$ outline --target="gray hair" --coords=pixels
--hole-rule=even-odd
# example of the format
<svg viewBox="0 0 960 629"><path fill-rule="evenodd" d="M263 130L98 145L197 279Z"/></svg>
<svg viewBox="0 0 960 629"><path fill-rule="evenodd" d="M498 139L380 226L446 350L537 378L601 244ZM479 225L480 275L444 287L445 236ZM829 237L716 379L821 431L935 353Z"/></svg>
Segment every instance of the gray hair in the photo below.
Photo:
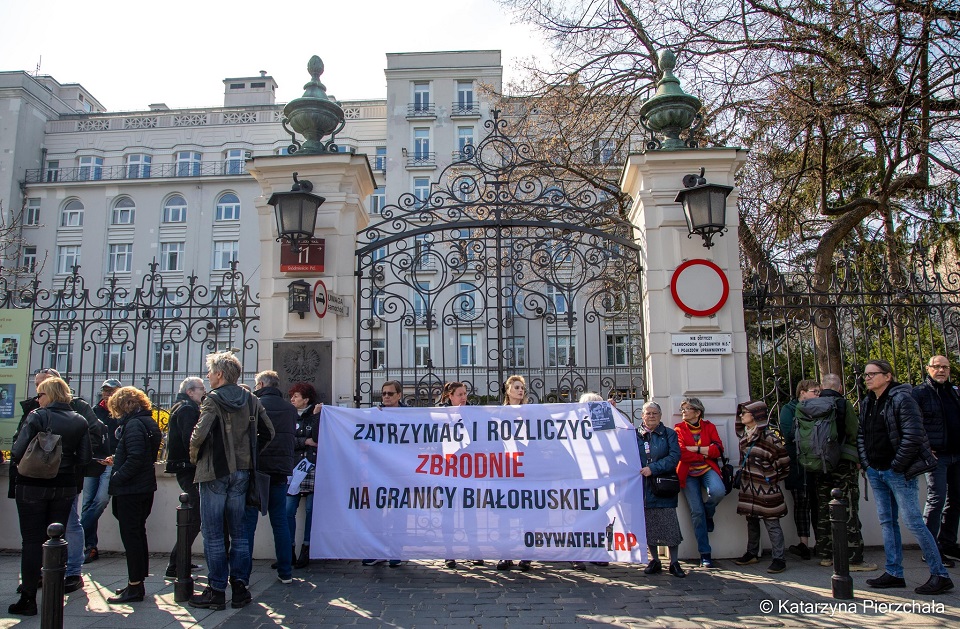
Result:
<svg viewBox="0 0 960 629"><path fill-rule="evenodd" d="M202 378L198 377L187 377L180 383L179 393L186 394L190 390L197 388L203 388L204 384Z"/></svg>
<svg viewBox="0 0 960 629"><path fill-rule="evenodd" d="M843 392L843 383L841 378L838 374L830 373L821 377L821 387L839 392Z"/></svg>
<svg viewBox="0 0 960 629"><path fill-rule="evenodd" d="M242 365L234 353L229 351L207 354L206 361L208 369L212 372L220 374L228 384L236 384L242 371Z"/></svg>
<svg viewBox="0 0 960 629"><path fill-rule="evenodd" d="M279 388L280 384L280 381L278 373L272 370L265 370L255 375L255 381L265 387L274 387Z"/></svg>
<svg viewBox="0 0 960 629"><path fill-rule="evenodd" d="M644 403L642 407L642 411L645 411L646 409L651 407L656 408L657 412L662 414L662 409L659 404L653 401L649 401Z"/></svg>
<svg viewBox="0 0 960 629"><path fill-rule="evenodd" d="M705 413L705 408L703 404L698 397L686 397L681 401L681 405L686 404L690 407L700 412L701 417L703 417Z"/></svg>
<svg viewBox="0 0 960 629"><path fill-rule="evenodd" d="M601 395L595 392L585 392L580 396L579 401L580 403L589 402L604 401Z"/></svg>

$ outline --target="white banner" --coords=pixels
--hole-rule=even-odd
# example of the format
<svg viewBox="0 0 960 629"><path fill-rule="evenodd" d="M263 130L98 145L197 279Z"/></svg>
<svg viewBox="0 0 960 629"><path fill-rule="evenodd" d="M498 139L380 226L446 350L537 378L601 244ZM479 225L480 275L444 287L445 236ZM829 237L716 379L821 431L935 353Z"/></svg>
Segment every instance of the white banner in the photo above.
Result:
<svg viewBox="0 0 960 629"><path fill-rule="evenodd" d="M349 409L325 405L321 414L310 553L313 558L363 559L511 559L646 562L646 550L641 469L635 429L605 401L580 404L429 408Z"/></svg>

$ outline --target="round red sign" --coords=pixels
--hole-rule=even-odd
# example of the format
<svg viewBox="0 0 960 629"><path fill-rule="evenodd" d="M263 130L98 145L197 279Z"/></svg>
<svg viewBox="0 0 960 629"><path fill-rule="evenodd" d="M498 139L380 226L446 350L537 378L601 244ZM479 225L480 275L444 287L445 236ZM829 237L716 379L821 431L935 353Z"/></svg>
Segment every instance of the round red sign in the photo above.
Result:
<svg viewBox="0 0 960 629"><path fill-rule="evenodd" d="M318 279L314 286L314 310L319 318L323 318L326 314L328 297L327 290L323 281Z"/></svg>
<svg viewBox="0 0 960 629"><path fill-rule="evenodd" d="M684 312L692 316L704 317L714 314L722 308L729 295L729 283L725 274L714 262L704 259L693 259L683 263L674 271L671 281L671 290L674 301Z"/></svg>

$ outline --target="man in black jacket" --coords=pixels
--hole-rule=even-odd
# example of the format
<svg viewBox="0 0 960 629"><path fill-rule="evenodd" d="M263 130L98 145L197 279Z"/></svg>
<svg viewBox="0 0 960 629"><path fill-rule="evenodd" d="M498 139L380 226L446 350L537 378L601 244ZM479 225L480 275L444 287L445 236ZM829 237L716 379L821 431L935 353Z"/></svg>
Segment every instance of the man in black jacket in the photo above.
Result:
<svg viewBox="0 0 960 629"><path fill-rule="evenodd" d="M884 573L880 577L866 580L867 585L874 588L902 588L906 586L903 576L903 555L897 516L898 511L910 531L916 538L927 561L931 576L925 584L915 588L915 593L929 595L941 594L953 588L953 584L941 561L935 539L925 525L919 507L918 475L936 468L936 460L930 449L920 409L913 397L911 386L895 382L892 366L885 360L871 360L865 364L863 376L868 393L860 405L861 422L857 440L859 458L873 489L884 542L886 564Z"/></svg>
<svg viewBox="0 0 960 629"><path fill-rule="evenodd" d="M274 427L275 433L274 438L258 456L257 469L270 475L271 481L268 513L273 531L277 563L278 579L283 583L291 583L292 576L293 547L286 510L286 498L289 478L293 471L296 425L299 415L296 408L284 397L279 388L280 382L278 374L269 370L258 373L255 377L254 395L258 397ZM260 513L255 507L247 506L246 511L246 531L251 550ZM244 580L249 581L249 569ZM252 571L252 561L248 565Z"/></svg>
<svg viewBox="0 0 960 629"><path fill-rule="evenodd" d="M84 563L89 563L98 559L98 521L109 502L109 480L112 474L112 466L102 463L106 457L115 454L117 443L116 433L118 425L117 418L112 418L107 407L108 399L123 385L118 379L107 379L101 385L101 401L91 409L96 416L106 427L106 437L99 452L94 452L92 461L85 471L80 521L84 532Z"/></svg>
<svg viewBox="0 0 960 629"><path fill-rule="evenodd" d="M942 555L949 555L960 558L960 547L957 542L958 530L960 523L960 397L950 380L950 363L947 357L938 355L930 358L926 366L927 376L923 383L913 389L913 396L918 403L923 414L923 422L932 449L938 460L937 468L927 473L927 497L924 512L924 519L927 527L937 540ZM946 567L953 567L945 561Z"/></svg>
<svg viewBox="0 0 960 629"><path fill-rule="evenodd" d="M168 422L167 455L166 473L174 473L182 491L189 495L190 517L187 533L187 543L191 548L201 529L199 488L194 481L195 467L189 460L189 439L199 418L200 404L205 393L204 381L198 377L188 377L183 380ZM166 578L177 578L177 544L175 544L165 574Z"/></svg>

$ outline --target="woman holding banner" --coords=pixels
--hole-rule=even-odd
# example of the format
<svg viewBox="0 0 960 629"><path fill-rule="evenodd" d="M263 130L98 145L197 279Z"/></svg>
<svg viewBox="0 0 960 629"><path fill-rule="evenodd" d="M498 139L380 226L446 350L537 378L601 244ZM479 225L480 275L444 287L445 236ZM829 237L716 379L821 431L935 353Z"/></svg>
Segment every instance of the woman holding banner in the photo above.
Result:
<svg viewBox="0 0 960 629"><path fill-rule="evenodd" d="M307 567L309 563L309 551L312 523L313 499L317 450L317 441L319 426L319 416L322 405L318 404L319 396L311 384L304 382L296 382L288 391L290 401L300 415L296 425L294 457L295 466L306 459L311 465L295 494L287 496L287 515L291 537L291 541L295 549L296 533L296 517L301 499L305 499L305 518L303 540L299 556L293 553L296 558L293 567L298 569Z"/></svg>
<svg viewBox="0 0 960 629"><path fill-rule="evenodd" d="M528 403L527 390L525 379L519 375L511 375L507 379L504 385L504 398L503 405L522 405ZM513 568L514 564L513 560L500 560L496 566L498 570L509 570ZM532 561L528 560L522 560L518 562L521 571L529 571L532 566Z"/></svg>
<svg viewBox="0 0 960 629"><path fill-rule="evenodd" d="M637 430L642 466L640 473L644 478L644 511L650 560L644 571L647 575L661 573L662 565L658 557L658 546L667 546L669 550L669 574L682 579L686 576L678 561L678 548L683 539L676 511L678 504L678 490L666 488L658 490L655 486L655 478L672 476L676 482L676 468L682 457L676 431L661 423L662 411L656 402L647 402L643 407L642 417L643 425Z"/></svg>

